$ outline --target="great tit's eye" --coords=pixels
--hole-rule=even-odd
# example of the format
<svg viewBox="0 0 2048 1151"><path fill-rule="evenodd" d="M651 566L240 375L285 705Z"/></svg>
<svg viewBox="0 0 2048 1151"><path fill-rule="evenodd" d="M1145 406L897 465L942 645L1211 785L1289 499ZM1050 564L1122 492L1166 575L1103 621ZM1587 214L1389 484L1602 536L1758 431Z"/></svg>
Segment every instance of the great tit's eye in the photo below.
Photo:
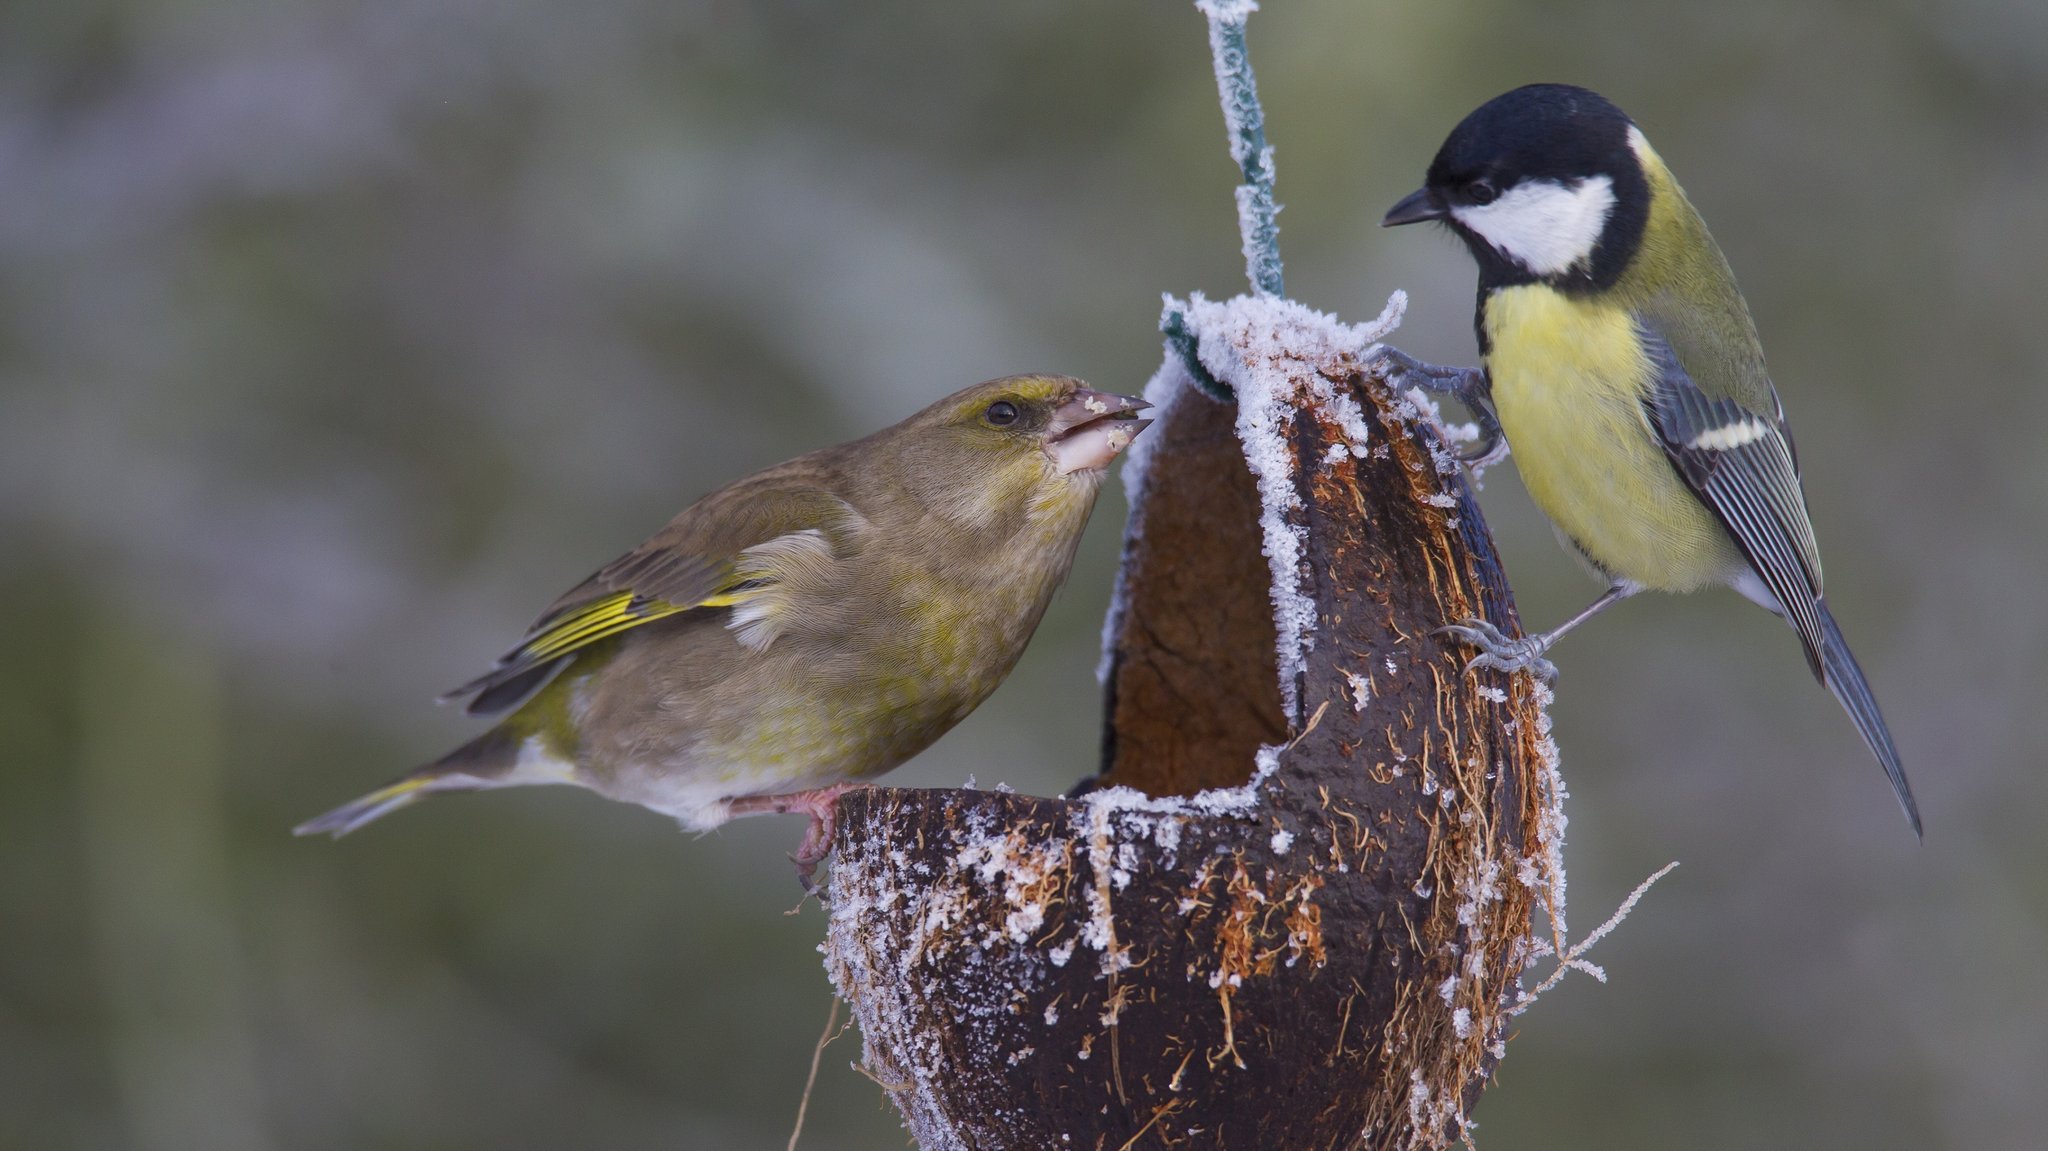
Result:
<svg viewBox="0 0 2048 1151"><path fill-rule="evenodd" d="M1499 191L1492 182L1484 178L1472 180L1465 188L1466 198L1475 205L1483 206L1494 202L1499 196Z"/></svg>
<svg viewBox="0 0 2048 1151"><path fill-rule="evenodd" d="M1006 426L1015 422L1019 414L1017 407L1009 401L999 400L990 405L986 410L985 416L989 423L996 426Z"/></svg>

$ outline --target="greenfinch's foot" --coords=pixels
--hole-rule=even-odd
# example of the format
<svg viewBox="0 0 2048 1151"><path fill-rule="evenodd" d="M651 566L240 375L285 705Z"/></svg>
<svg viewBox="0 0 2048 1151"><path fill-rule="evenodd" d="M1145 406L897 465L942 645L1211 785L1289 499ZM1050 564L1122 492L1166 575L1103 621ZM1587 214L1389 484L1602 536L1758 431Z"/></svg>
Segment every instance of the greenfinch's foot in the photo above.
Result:
<svg viewBox="0 0 2048 1151"><path fill-rule="evenodd" d="M803 813L810 816L811 821L796 851L788 856L795 866L798 880L808 894L815 894L818 888L815 879L817 867L831 852L836 822L836 803L844 793L867 785L850 783L840 783L821 788L787 794L740 797L729 802L728 813L732 818L746 815Z"/></svg>
<svg viewBox="0 0 2048 1151"><path fill-rule="evenodd" d="M1484 667L1506 672L1527 671L1547 681L1556 678L1556 666L1542 657L1554 641L1555 633L1522 638L1509 638L1487 620L1474 618L1455 625L1449 625L1436 629L1435 635L1456 637L1480 650L1466 665L1467 672Z"/></svg>

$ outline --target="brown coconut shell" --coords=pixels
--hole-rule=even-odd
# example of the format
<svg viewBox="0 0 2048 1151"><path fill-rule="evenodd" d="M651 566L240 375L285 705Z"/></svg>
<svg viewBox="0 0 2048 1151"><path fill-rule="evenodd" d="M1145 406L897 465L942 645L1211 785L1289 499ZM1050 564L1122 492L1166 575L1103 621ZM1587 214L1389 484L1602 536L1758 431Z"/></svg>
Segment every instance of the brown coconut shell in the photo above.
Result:
<svg viewBox="0 0 2048 1151"><path fill-rule="evenodd" d="M1235 387L1270 386L1280 417L1265 451L1284 450L1293 499L1263 499L1240 432L1243 411L1195 391L1171 359L1154 387L1166 396L1134 508L1108 639L1108 728L1100 789L1067 799L960 790L864 790L842 798L830 887L829 973L861 1023L866 1067L892 1097L924 1151L1188 1147L1266 1150L1437 1147L1455 1140L1501 1049L1504 1021L1530 953L1530 916L1554 878L1547 814L1555 800L1541 687L1524 676L1464 670L1472 651L1432 631L1476 614L1513 633L1514 606L1476 503L1433 426L1374 374L1358 340L1327 339L1328 320L1276 300L1232 313L1195 301L1203 364ZM1313 626L1290 661L1276 646L1272 511L1298 534L1298 561L1280 577L1313 607Z"/></svg>

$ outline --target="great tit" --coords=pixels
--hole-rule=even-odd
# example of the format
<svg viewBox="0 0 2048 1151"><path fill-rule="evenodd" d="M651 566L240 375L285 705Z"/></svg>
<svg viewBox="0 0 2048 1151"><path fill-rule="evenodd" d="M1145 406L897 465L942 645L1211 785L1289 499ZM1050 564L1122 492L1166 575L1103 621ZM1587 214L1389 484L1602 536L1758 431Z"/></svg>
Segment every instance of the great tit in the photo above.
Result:
<svg viewBox="0 0 2048 1151"><path fill-rule="evenodd" d="M497 666L443 698L467 700L470 714L503 716L492 729L446 756L295 830L339 836L433 793L563 782L657 810L699 831L751 812L803 812L813 820L795 859L804 882L829 848L833 805L846 783L886 772L926 747L976 708L1012 669L1068 570L1109 463L1150 422L1135 418L1144 401L1095 391L1067 377L1018 375L967 388L874 435L809 454L727 485L683 511L658 533L557 599Z"/></svg>
<svg viewBox="0 0 2048 1151"><path fill-rule="evenodd" d="M1787 620L1800 637L1812 672L1837 698L1884 769L1916 836L1922 825L1900 758L1880 710L1824 599L1821 566L1802 490L1796 452L1748 310L1725 258L1674 177L1636 125L1613 103L1586 88L1541 83L1516 89L1479 106L1452 131L1428 168L1426 184L1387 212L1384 226L1440 221L1463 239L1479 266L1477 333L1483 368L1466 374L1400 359L1395 365L1427 385L1457 392L1504 435L1530 496L1610 586L1592 605L1550 632L1512 640L1480 620L1447 629L1482 649L1475 664L1551 673L1542 655L1566 632L1615 602L1644 590L1688 592L1723 584Z"/></svg>

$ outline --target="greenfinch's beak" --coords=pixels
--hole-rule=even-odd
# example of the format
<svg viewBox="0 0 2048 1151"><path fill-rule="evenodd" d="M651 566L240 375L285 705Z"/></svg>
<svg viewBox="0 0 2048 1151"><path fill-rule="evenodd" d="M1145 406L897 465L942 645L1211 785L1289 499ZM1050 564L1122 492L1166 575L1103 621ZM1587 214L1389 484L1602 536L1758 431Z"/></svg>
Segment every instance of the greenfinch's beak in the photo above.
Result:
<svg viewBox="0 0 2048 1151"><path fill-rule="evenodd" d="M1045 435L1045 449L1061 474L1103 469L1152 421L1136 418L1136 413L1151 405L1140 399L1082 388L1055 410Z"/></svg>
<svg viewBox="0 0 2048 1151"><path fill-rule="evenodd" d="M1400 226L1425 221L1444 219L1446 212L1444 206L1432 190L1425 187L1414 192L1403 198L1387 212L1382 221L1382 227Z"/></svg>

